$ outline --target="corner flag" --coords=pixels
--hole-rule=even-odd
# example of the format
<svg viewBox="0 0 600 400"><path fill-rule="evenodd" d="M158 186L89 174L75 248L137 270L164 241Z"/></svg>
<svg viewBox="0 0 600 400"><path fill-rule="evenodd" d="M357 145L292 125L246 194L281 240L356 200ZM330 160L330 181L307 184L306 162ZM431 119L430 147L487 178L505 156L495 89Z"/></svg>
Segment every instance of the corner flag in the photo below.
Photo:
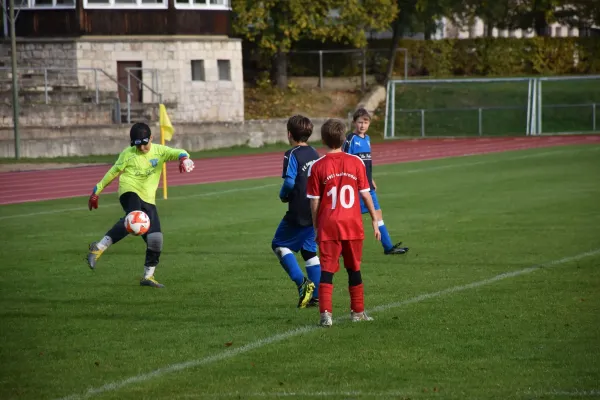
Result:
<svg viewBox="0 0 600 400"><path fill-rule="evenodd" d="M174 129L172 125L169 117L163 104L159 104L159 123L161 135L161 144L164 145L166 141L170 141L174 133ZM166 164L163 164L163 198L167 200L167 181Z"/></svg>
<svg viewBox="0 0 600 400"><path fill-rule="evenodd" d="M159 104L159 122L161 129L161 136L164 137L164 140L169 141L171 140L174 133L174 129L172 125L169 117L163 104Z"/></svg>

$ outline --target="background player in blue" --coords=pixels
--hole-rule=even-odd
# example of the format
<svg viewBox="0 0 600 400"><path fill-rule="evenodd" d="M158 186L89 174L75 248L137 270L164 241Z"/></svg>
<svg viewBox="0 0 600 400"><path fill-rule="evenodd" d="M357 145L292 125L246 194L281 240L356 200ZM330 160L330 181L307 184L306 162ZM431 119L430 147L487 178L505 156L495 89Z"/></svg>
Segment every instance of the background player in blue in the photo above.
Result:
<svg viewBox="0 0 600 400"><path fill-rule="evenodd" d="M317 250L309 200L306 195L306 190L309 167L320 157L316 150L306 143L313 132L313 124L309 119L301 115L297 115L290 118L287 123L288 137L289 142L293 147L285 153L284 158L282 178L285 179L279 194L281 201L289 204L287 212L278 226L272 241L272 248L280 263L291 279L297 285L299 297L298 308L304 308L308 306L318 306L318 289L321 271L320 262L317 256ZM304 276L294 254L300 251L305 263L308 278Z"/></svg>
<svg viewBox="0 0 600 400"><path fill-rule="evenodd" d="M372 175L372 161L370 139L366 132L368 129L371 121L371 117L367 110L360 108L356 110L353 116L355 131L347 135L343 148L344 152L355 155L361 158L365 164L367 173L367 177L371 188L370 192L376 212L379 228L381 235L381 242L384 249L384 253L388 255L395 254L405 254L409 249L405 247L401 247L401 242L394 245L383 221L381 209L379 205L376 193L377 187ZM368 211L361 198L361 211L364 215Z"/></svg>

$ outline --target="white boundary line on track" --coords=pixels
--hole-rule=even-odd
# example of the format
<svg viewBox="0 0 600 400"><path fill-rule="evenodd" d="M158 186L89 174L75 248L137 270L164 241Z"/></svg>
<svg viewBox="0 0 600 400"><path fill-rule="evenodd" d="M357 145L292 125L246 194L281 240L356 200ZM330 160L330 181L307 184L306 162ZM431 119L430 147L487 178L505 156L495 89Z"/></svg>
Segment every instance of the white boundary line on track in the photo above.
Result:
<svg viewBox="0 0 600 400"><path fill-rule="evenodd" d="M144 382L163 375L209 364L228 359L284 340L320 329L317 325L307 325L249 343L241 347L228 350L203 358L166 366L144 374L136 375L120 381L112 382L96 388L89 388L84 394L74 394L60 399L62 400L72 400L87 399L104 393L113 392L132 384ZM464 285L455 286L440 291L428 293L402 301L381 305L367 311L373 313L384 311L459 292L491 284L503 280L531 273L542 269L556 266L600 254L600 248L597 249L526 268L497 275L491 278ZM333 319L338 322L349 318L347 316Z"/></svg>
<svg viewBox="0 0 600 400"><path fill-rule="evenodd" d="M487 160L457 164L430 167L418 168L403 171L374 173L375 177L379 176L394 175L406 175L415 173L426 172L456 168L467 167L500 162L526 159L534 157L542 157L559 154L568 153L573 153L575 150L556 150L534 154L536 155L524 155L496 160ZM185 196L171 197L168 199L179 200L198 197L202 197L260 189L279 185L277 184L269 184L254 187L234 189L212 192L203 193ZM0 221L9 219L60 213L65 212L82 211L89 210L85 207L74 208L53 210L22 214L0 216ZM444 159L479 156L486 154L472 154L474 155L456 156L449 157ZM576 149L575 152L593 150L600 150L600 146L596 147L583 149ZM415 162L433 161L442 159L428 160L416 160ZM114 203L103 207L118 206ZM74 196L69 198L83 197L81 196ZM394 164L385 164L389 166Z"/></svg>

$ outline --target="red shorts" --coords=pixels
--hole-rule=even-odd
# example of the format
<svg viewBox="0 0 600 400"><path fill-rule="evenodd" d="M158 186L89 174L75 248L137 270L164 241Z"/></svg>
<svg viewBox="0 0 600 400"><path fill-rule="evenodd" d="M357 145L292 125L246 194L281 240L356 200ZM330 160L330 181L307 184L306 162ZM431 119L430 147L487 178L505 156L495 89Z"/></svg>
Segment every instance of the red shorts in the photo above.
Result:
<svg viewBox="0 0 600 400"><path fill-rule="evenodd" d="M349 270L354 271L359 271L362 256L363 244L363 239L357 240L325 241L319 242L319 256L321 264L321 270L326 272L335 273L339 271L339 259L341 255L344 260L344 267Z"/></svg>

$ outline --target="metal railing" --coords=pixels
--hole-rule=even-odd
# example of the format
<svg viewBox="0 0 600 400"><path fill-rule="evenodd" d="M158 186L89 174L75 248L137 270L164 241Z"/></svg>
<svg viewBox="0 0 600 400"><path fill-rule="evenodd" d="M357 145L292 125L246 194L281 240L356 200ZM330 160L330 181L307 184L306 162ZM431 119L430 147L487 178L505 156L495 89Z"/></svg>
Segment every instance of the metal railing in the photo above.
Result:
<svg viewBox="0 0 600 400"><path fill-rule="evenodd" d="M150 71L152 78L152 83L154 87L158 87L158 69L135 67L131 67L125 69L127 73L127 77L128 81L127 86L128 90L127 95L127 122L131 124L131 107L132 103L131 78L135 80L137 84L148 89L152 94L152 101L153 103L156 95L159 103L162 103L162 94L157 91L152 87L148 85L141 79L136 76L132 71L139 71L143 73L145 71Z"/></svg>
<svg viewBox="0 0 600 400"><path fill-rule="evenodd" d="M91 71L93 75L95 98L95 104L100 104L100 94L99 75L102 74L115 83L121 88L127 92L129 92L128 88L102 69L98 68L77 68L55 67L22 67L16 69L19 71L27 71L29 72L22 75L30 75L32 71L42 71L44 78L43 85L44 91L45 105L50 103L49 95L50 87L55 86L50 83L48 72L53 71ZM79 77L75 75L68 80L76 81L79 85ZM0 70L4 70L11 71L11 67L0 67Z"/></svg>
<svg viewBox="0 0 600 400"><path fill-rule="evenodd" d="M367 72L367 53L374 53L391 51L388 49L348 49L346 50L321 50L291 51L290 54L318 54L319 58L319 78L318 82L319 88L323 89L324 85L324 67L323 56L327 54L360 54L361 58L361 88L364 92L366 88ZM404 80L408 80L408 50L405 48L396 48L397 52L403 53L404 57Z"/></svg>
<svg viewBox="0 0 600 400"><path fill-rule="evenodd" d="M93 74L92 81L93 79L94 103L100 105L100 77L106 77L112 82L117 85L117 93L114 112L115 118L120 118L121 112L121 104L118 93L119 89L123 90L127 97L127 122L131 123L131 112L132 102L131 77L138 84L150 90L152 94L152 103L157 99L159 103L162 103L162 94L157 91L159 78L157 69L132 68L126 68L128 84L124 85L104 70L100 68L92 68L44 67L19 67L17 71L26 71L20 75L36 75L35 72L40 70L43 75L44 104L50 104L50 91L53 86L59 86L59 84L54 85L51 81L76 82L78 86L80 81L79 71L89 72ZM147 85L143 80L138 78L132 71L149 71L151 74L151 80L152 86ZM69 71L74 72L73 77L65 77L64 75L54 78L48 75L54 71L60 72ZM0 67L0 71L7 71L12 72L11 67ZM83 84L86 87L91 86ZM115 99L111 98L114 102Z"/></svg>
<svg viewBox="0 0 600 400"><path fill-rule="evenodd" d="M492 134L509 134L540 135L546 133L582 133L597 132L599 127L597 109L600 102L600 75L578 76L505 78L438 79L393 80L388 83L384 127L384 138L395 138L398 126L406 130L401 134L416 135L423 137L432 135L426 129L428 123L441 136L464 135L468 132L480 136ZM474 96L473 104L463 107L458 106L463 97ZM563 82L564 87L542 87L542 82ZM570 81L589 81L592 83L579 87L571 87ZM491 86L468 86L474 84L493 84L505 84L497 86L498 90L491 90ZM414 85L425 85L428 90L417 90ZM484 127L486 119L485 114L497 115L487 119L487 131ZM570 110L563 115L557 115L558 110ZM420 102L424 105L435 104L435 106L420 107L416 102ZM413 107L402 107L402 102ZM406 100L402 101L402 96L408 96ZM493 102L503 103L498 105L492 105ZM541 124L545 121L546 130ZM442 107L445 102L449 107Z"/></svg>

